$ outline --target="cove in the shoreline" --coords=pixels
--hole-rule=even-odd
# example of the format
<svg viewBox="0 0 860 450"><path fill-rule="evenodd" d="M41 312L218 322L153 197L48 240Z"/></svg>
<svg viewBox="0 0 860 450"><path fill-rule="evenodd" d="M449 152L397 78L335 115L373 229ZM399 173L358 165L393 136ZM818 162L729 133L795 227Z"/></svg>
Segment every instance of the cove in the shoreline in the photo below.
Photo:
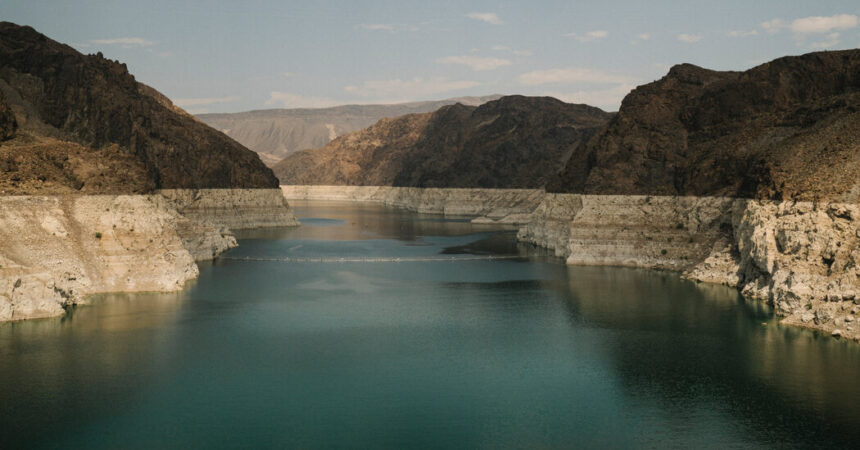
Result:
<svg viewBox="0 0 860 450"><path fill-rule="evenodd" d="M682 280L676 273L624 268L564 266L557 258L538 256L516 242L512 231L366 204L293 202L302 228L239 231L240 246L226 256L328 255L347 256L522 255L520 260L362 264L348 263L289 263L223 260L201 264L201 277L182 293L107 295L60 318L0 325L0 382L3 386L0 447L87 447L94 448L180 446L245 447L351 446L374 447L528 447L543 446L818 447L849 446L859 438L856 374L860 368L858 346L777 323L769 306L742 298L733 288Z"/></svg>

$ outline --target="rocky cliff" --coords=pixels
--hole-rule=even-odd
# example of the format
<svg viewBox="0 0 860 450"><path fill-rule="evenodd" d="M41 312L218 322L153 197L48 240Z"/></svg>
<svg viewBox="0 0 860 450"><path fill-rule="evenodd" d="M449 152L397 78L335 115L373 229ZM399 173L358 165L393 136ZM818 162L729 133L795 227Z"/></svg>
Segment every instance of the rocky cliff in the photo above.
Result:
<svg viewBox="0 0 860 450"><path fill-rule="evenodd" d="M0 23L0 321L60 315L65 307L85 302L85 295L96 292L177 290L199 273L195 261L210 259L238 244L229 229L297 225L271 170L263 165L255 153L190 116L152 88L136 82L123 65L96 55L85 56L30 29L5 22Z"/></svg>
<svg viewBox="0 0 860 450"><path fill-rule="evenodd" d="M18 129L15 138L4 142L0 163L0 179L7 190L28 194L73 191L93 193L142 192L162 188L277 188L277 179L254 153L171 104L168 99L153 89L136 81L124 64L106 59L99 55L83 55L70 47L52 40L28 27L2 22L0 26L0 88L7 104L17 118ZM4 113L0 111L0 124L8 122ZM7 130L9 125L0 125L0 129Z"/></svg>
<svg viewBox="0 0 860 450"><path fill-rule="evenodd" d="M209 114L196 115L200 120L221 131L250 149L256 151L267 165L272 166L293 152L306 149L320 148L339 136L366 128L384 118L392 118L410 114L432 112L444 106L459 103L466 105L475 106L500 98L500 94L480 97L461 97L442 100L381 105L347 105L325 108L307 108L262 110L237 113Z"/></svg>
<svg viewBox="0 0 860 450"><path fill-rule="evenodd" d="M338 138L321 149L297 152L275 165L275 171L282 184L398 186L462 188L539 188L561 168L575 146L595 133L612 115L586 105L567 104L555 99L509 96L474 107L459 105L446 106L432 113L409 115L392 119L384 119L367 129Z"/></svg>
<svg viewBox="0 0 860 450"><path fill-rule="evenodd" d="M856 202L860 194L860 50L847 50L781 58L743 72L717 72L686 64L675 66L661 80L638 87L625 98L619 111L603 131L573 153L560 177L549 183L548 191L589 194L690 195L722 196L782 200L835 200Z"/></svg>
<svg viewBox="0 0 860 450"><path fill-rule="evenodd" d="M0 315L0 321L55 316L63 313L64 308L84 302L86 294L98 292L135 291L168 291L181 289L188 280L196 278L198 271L194 258L177 229L181 228L209 241L229 246L216 229L198 226L166 207L166 199L156 195L105 195L75 196L0 196Z"/></svg>
<svg viewBox="0 0 860 450"><path fill-rule="evenodd" d="M552 249L571 265L604 265L654 268L681 271L689 279L738 287L743 294L772 304L777 314L784 317L783 322L821 330L860 341L860 325L853 323L855 319L860 320L860 205L846 203L779 201L708 197L547 194L534 213L531 222L520 229L519 236L521 240Z"/></svg>
<svg viewBox="0 0 860 450"><path fill-rule="evenodd" d="M536 210L532 221L520 230L520 239L553 249L570 264L635 266L677 270L694 280L722 283L738 287L746 295L770 302L785 323L819 329L833 334L860 340L860 327L853 322L860 317L860 216L860 49L781 58L743 72L716 72L689 65L674 66L663 79L637 88L624 99L620 111L601 132L575 150L561 174L547 185L551 192Z"/></svg>

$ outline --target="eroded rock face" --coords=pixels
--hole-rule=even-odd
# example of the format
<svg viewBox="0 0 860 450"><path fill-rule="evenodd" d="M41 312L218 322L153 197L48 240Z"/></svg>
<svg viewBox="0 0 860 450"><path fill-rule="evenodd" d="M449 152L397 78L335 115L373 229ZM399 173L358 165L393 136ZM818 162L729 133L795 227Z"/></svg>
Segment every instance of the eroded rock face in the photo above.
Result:
<svg viewBox="0 0 860 450"><path fill-rule="evenodd" d="M675 66L663 79L638 87L626 96L618 113L596 137L574 151L561 176L548 184L547 191L602 195L613 194L717 196L764 199L856 202L860 196L860 52L856 49L781 58L743 72L717 72L686 64Z"/></svg>
<svg viewBox="0 0 860 450"><path fill-rule="evenodd" d="M860 209L857 204L770 201L707 197L594 196L570 194L549 194L536 210L530 223L521 228L518 236L521 240L552 249L569 264L630 266L679 270L689 279L737 286L744 295L761 299L773 305L776 313L784 317L783 322L832 332L838 329L841 337L860 339L860 330L855 321L860 301Z"/></svg>
<svg viewBox="0 0 860 450"><path fill-rule="evenodd" d="M13 320L60 315L65 307L83 302L87 294L97 292L138 291L171 291L181 289L188 280L197 277L198 270L193 258L186 249L176 231L175 224L183 220L176 212L169 209L164 200L157 196L0 196L0 320Z"/></svg>
<svg viewBox="0 0 860 450"><path fill-rule="evenodd" d="M786 316L785 322L821 329L830 332L841 327L843 337L860 338L860 328L843 323L860 294L860 209L856 204L796 202L776 202L748 201L743 210L735 212L735 231L742 279L740 285L744 294L769 300L774 306L778 315Z"/></svg>
<svg viewBox="0 0 860 450"><path fill-rule="evenodd" d="M575 146L595 133L612 115L591 106L567 104L552 98L509 96L474 107L459 105L446 106L433 113L417 114L382 120L369 128L340 137L321 149L296 152L274 167L282 185L352 185L451 188L508 188L531 189L541 188L549 178L559 170Z"/></svg>
<svg viewBox="0 0 860 450"><path fill-rule="evenodd" d="M106 59L100 55L83 55L70 47L52 40L30 28L0 21L0 89L15 116L18 127L15 138L0 144L0 186L15 194L46 194L81 191L84 186L90 186L88 193L138 193L160 188L278 188L277 180L271 170L263 165L256 154L173 105L168 99L153 89L136 81L124 64ZM0 106L0 136L8 134L8 117ZM88 184L92 178L101 179L102 183Z"/></svg>

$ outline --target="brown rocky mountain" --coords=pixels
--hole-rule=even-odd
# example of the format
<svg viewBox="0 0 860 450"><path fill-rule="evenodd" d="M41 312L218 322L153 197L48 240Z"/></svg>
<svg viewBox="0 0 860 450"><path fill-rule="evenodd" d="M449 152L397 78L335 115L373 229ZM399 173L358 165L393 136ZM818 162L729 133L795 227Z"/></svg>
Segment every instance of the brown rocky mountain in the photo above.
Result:
<svg viewBox="0 0 860 450"><path fill-rule="evenodd" d="M223 132L249 148L257 152L265 163L272 166L294 151L322 147L339 136L365 128L384 118L391 118L409 114L432 112L444 106L458 103L475 106L500 98L500 94L480 97L462 97L443 100L392 104L348 105L325 108L276 109L220 114L202 114L196 115L200 120Z"/></svg>
<svg viewBox="0 0 860 450"><path fill-rule="evenodd" d="M168 99L153 89L135 80L124 64L108 60L99 55L83 55L70 47L52 40L28 27L6 22L0 22L0 111L0 134L4 140L0 146L0 191L7 193L51 193L68 192L101 193L144 192L159 188L224 188L228 187L265 188L277 186L277 181L271 170L264 166L255 153L172 105Z"/></svg>
<svg viewBox="0 0 860 450"><path fill-rule="evenodd" d="M595 133L612 115L592 106L569 104L547 97L508 96L476 107L458 104L444 107L432 113L414 114L383 120L368 128L336 139L323 148L293 153L275 166L275 171L282 184L349 185L381 185L435 187L539 188L561 168L575 146Z"/></svg>
<svg viewBox="0 0 860 450"><path fill-rule="evenodd" d="M743 72L717 72L686 64L674 66L664 78L637 88L625 98L619 111L603 131L576 150L560 176L549 183L548 191L597 194L704 195L783 199L858 201L860 194L860 50L845 50L781 58Z"/></svg>

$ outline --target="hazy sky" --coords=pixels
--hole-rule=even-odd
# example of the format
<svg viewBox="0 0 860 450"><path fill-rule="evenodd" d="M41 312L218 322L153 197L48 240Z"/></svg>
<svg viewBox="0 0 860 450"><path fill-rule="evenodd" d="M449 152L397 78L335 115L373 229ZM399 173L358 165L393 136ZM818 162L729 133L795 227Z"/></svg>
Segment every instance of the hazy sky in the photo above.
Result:
<svg viewBox="0 0 860 450"><path fill-rule="evenodd" d="M857 0L657 1L418 1L404 0L306 1L247 0L243 1L117 0L64 1L4 0L0 3L0 19L31 26L54 39L71 45L83 53L102 52L107 57L125 62L137 79L151 85L191 112L226 112L279 107L318 107L349 103L385 103L498 93L505 94L550 95L572 102L588 103L610 110L617 109L623 96L634 86L662 77L672 64L687 62L714 69L742 70L777 57L819 50L860 47L860 4Z"/></svg>

